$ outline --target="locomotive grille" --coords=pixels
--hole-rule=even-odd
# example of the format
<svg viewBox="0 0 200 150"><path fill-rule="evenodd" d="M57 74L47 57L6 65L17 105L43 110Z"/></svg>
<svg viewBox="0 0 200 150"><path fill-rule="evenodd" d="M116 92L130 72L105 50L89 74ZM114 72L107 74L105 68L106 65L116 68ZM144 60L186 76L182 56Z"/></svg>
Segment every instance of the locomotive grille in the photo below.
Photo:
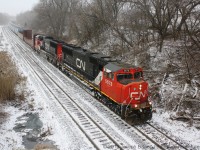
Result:
<svg viewBox="0 0 200 150"><path fill-rule="evenodd" d="M146 102L145 102L141 104L140 105L141 108L145 108L146 106Z"/></svg>

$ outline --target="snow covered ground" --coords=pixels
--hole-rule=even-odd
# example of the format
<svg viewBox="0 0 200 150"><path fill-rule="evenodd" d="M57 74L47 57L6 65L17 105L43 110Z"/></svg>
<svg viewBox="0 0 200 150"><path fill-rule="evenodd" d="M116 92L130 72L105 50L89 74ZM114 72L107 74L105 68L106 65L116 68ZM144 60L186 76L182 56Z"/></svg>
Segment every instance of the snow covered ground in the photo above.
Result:
<svg viewBox="0 0 200 150"><path fill-rule="evenodd" d="M2 45L0 50L5 50L9 52L13 59L16 63L20 73L27 77L27 82L24 88L25 88L27 92L31 92L31 94L27 96L25 104L22 104L22 106L16 108L13 106L3 106L5 112L8 112L10 117L8 117L7 121L2 125L0 131L3 134L0 137L0 149L6 150L13 149L25 149L23 142L23 136L29 131L25 131L18 133L13 130L13 129L20 120L16 119L26 113L39 114L41 121L42 119L43 126L41 130L41 133L45 132L50 130L50 133L48 137L49 140L54 141L56 146L60 149L91 149L92 146L87 140L81 132L74 133L73 131L79 130L74 124L68 116L59 116L59 114L54 114L55 109L60 109L58 108L52 108L56 106L51 100L51 96L44 92L43 88L41 83L36 82L36 78L31 70L28 70L26 65L24 64L22 60L17 59L17 55L11 44L9 44L10 41L4 37L1 41ZM29 109L30 104L34 109ZM26 122L26 118L21 119ZM49 148L54 146L49 144ZM58 113L60 111L55 111ZM1 28L0 32L2 32Z"/></svg>
<svg viewBox="0 0 200 150"><path fill-rule="evenodd" d="M43 88L40 83L34 82L37 81L35 77L30 70L27 70L27 68L23 62L23 61L17 59L16 53L14 53L15 50L8 40L4 37L0 39L0 50L4 50L9 52L13 59L16 63L19 70L23 75L27 77L27 81L24 87L26 89L27 95L25 103L18 107L7 105L2 106L4 109L4 111L10 113L5 123L0 126L0 150L25 149L23 142L23 138L27 131L20 132L16 132L12 129L18 124L28 121L26 117L18 118L25 114L30 113L39 114L41 120L43 124L41 130L42 134L49 130L49 135L43 138L47 139L48 138L50 147L66 150L67 149L94 149L90 142L88 142L84 135L80 132L74 133L73 130L80 130L73 128L77 128L68 116L60 116L60 118L56 118L60 115L55 115L54 113L53 102L51 102L51 96L47 95L43 90ZM189 127L186 123L176 121L172 121L169 117L169 112L165 112L162 110L157 110L154 114L151 122L164 129L170 134L173 135L187 143L189 143L194 146L198 149L200 149L200 131L193 127ZM2 33L2 28L0 28L0 36ZM48 102L52 104L49 105Z"/></svg>
<svg viewBox="0 0 200 150"><path fill-rule="evenodd" d="M157 110L157 113L154 113L154 115L152 119L152 122L163 129L165 129L165 131L174 136L175 136L180 139L184 142L185 142L195 147L195 149L200 149L200 130L199 130L194 127L190 127L188 124L181 121L177 121L173 120L170 119L170 114L169 112L165 112L162 110Z"/></svg>

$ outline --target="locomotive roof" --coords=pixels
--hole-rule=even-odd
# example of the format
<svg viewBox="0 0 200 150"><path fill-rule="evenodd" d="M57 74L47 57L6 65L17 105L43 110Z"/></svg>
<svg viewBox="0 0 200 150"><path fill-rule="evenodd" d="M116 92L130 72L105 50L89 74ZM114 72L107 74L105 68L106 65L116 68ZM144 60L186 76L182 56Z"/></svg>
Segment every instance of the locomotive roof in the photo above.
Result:
<svg viewBox="0 0 200 150"><path fill-rule="evenodd" d="M109 64L105 65L105 68L111 71L111 72L115 72L123 68L119 66L118 66L113 63L107 63Z"/></svg>
<svg viewBox="0 0 200 150"><path fill-rule="evenodd" d="M117 62L113 62L111 63L107 63L109 64L105 65L105 68L111 71L111 72L115 72L119 70L124 68L125 69L132 68L136 67L135 66L128 64L123 63L119 62L121 63Z"/></svg>
<svg viewBox="0 0 200 150"><path fill-rule="evenodd" d="M51 41L49 42L56 43L64 43L64 41L61 41L53 39L48 38L46 39Z"/></svg>
<svg viewBox="0 0 200 150"><path fill-rule="evenodd" d="M78 51L82 50L82 48L78 46L71 44L65 43L64 42L62 46L68 49L70 49Z"/></svg>
<svg viewBox="0 0 200 150"><path fill-rule="evenodd" d="M112 57L104 55L101 53L92 53L92 57L93 57L100 60L108 62L111 61L113 61Z"/></svg>

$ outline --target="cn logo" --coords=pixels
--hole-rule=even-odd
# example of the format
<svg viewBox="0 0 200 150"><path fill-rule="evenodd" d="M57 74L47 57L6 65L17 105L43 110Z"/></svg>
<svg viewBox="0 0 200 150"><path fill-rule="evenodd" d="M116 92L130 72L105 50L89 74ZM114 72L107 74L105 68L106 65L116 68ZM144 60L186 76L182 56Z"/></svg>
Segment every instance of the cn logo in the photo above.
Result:
<svg viewBox="0 0 200 150"><path fill-rule="evenodd" d="M130 97L133 98L134 96L135 100L140 100L142 96L144 99L147 95L147 91L145 89L144 94L142 91L138 92L132 92L130 93Z"/></svg>
<svg viewBox="0 0 200 150"><path fill-rule="evenodd" d="M81 69L82 68L85 72L85 69L86 63L78 58L76 58L76 66Z"/></svg>

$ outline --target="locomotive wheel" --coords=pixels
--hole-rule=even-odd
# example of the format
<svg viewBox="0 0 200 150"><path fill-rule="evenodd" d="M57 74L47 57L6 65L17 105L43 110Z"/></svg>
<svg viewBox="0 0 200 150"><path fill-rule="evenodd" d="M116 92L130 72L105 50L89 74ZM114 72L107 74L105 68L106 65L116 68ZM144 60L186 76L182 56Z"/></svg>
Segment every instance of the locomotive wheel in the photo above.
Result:
<svg viewBox="0 0 200 150"><path fill-rule="evenodd" d="M117 105L115 108L115 113L119 115L121 114L121 109L120 105Z"/></svg>
<svg viewBox="0 0 200 150"><path fill-rule="evenodd" d="M40 49L41 51L40 45L37 52L39 55L40 53Z"/></svg>
<svg viewBox="0 0 200 150"><path fill-rule="evenodd" d="M102 96L101 101L103 104L107 106L108 100L105 96Z"/></svg>
<svg viewBox="0 0 200 150"><path fill-rule="evenodd" d="M126 105L121 105L121 118L124 119L126 118Z"/></svg>
<svg viewBox="0 0 200 150"><path fill-rule="evenodd" d="M99 92L95 90L94 93L94 97L99 100L101 100L101 96Z"/></svg>
<svg viewBox="0 0 200 150"><path fill-rule="evenodd" d="M146 121L151 119L152 117L152 113L151 108L149 108L145 110L143 116L143 118L142 119Z"/></svg>
<svg viewBox="0 0 200 150"><path fill-rule="evenodd" d="M63 72L63 69L61 64L59 64L58 67L61 72Z"/></svg>
<svg viewBox="0 0 200 150"><path fill-rule="evenodd" d="M94 97L97 98L97 92L98 91L94 90Z"/></svg>

